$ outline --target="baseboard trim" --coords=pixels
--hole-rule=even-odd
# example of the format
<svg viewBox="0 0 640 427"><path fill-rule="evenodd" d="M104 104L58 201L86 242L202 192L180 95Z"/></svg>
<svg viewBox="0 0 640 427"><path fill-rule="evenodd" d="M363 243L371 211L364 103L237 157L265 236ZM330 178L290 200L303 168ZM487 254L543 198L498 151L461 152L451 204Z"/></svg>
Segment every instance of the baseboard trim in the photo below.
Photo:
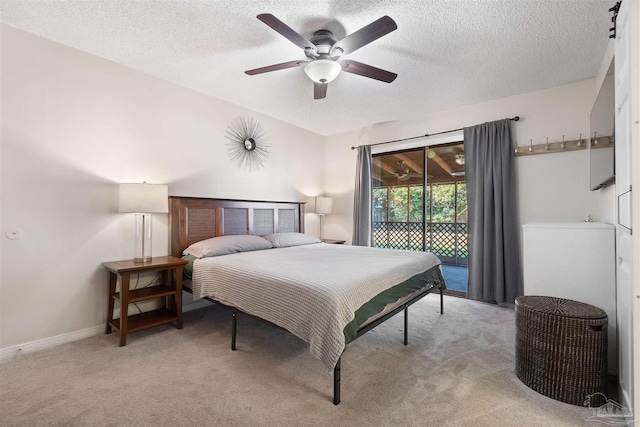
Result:
<svg viewBox="0 0 640 427"><path fill-rule="evenodd" d="M105 332L105 325L100 325L73 332L59 335L34 341L11 347L0 349L0 361L9 358L36 351L54 347L62 344L101 334Z"/></svg>
<svg viewBox="0 0 640 427"><path fill-rule="evenodd" d="M105 324L96 326L73 332L42 339L6 348L0 349L0 361L13 357L32 352L54 347L63 344L105 333ZM205 307L212 304L208 301L204 300L200 300L183 306L183 312Z"/></svg>

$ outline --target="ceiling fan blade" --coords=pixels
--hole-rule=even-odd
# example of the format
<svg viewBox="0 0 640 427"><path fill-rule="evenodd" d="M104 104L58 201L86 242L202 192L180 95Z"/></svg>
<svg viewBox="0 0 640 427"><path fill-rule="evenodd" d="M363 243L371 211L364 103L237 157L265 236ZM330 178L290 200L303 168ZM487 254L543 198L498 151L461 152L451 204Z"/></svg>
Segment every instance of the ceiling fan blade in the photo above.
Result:
<svg viewBox="0 0 640 427"><path fill-rule="evenodd" d="M348 54L364 46L397 29L397 25L393 19L388 16L384 16L377 20L355 32L336 42L331 51L331 56L339 56L343 54Z"/></svg>
<svg viewBox="0 0 640 427"><path fill-rule="evenodd" d="M321 83L314 82L314 99L322 99L326 97L328 84L326 83L323 84Z"/></svg>
<svg viewBox="0 0 640 427"><path fill-rule="evenodd" d="M260 14L256 17L277 32L279 33L297 46L312 53L312 56L317 56L317 49L315 45L304 37L271 14Z"/></svg>
<svg viewBox="0 0 640 427"><path fill-rule="evenodd" d="M291 61L258 68L245 71L246 74L250 75L254 75L284 69L297 67L307 63L307 61L298 60L296 61Z"/></svg>
<svg viewBox="0 0 640 427"><path fill-rule="evenodd" d="M346 60L342 61L339 61L344 71L347 72L389 83L393 82L396 78L397 74L359 62L351 60Z"/></svg>

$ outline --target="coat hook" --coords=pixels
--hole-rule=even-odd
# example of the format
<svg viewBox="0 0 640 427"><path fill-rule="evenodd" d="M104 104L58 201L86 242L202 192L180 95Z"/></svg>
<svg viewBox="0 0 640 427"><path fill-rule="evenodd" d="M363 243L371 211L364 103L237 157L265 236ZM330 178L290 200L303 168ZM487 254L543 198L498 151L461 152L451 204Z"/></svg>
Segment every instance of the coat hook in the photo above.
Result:
<svg viewBox="0 0 640 427"><path fill-rule="evenodd" d="M516 139L515 144L514 153L519 153L519 149L518 144Z"/></svg>
<svg viewBox="0 0 640 427"><path fill-rule="evenodd" d="M529 152L533 152L533 148L532 139L530 141L530 145L528 149Z"/></svg>
<svg viewBox="0 0 640 427"><path fill-rule="evenodd" d="M578 141L577 144L578 147L582 147L582 142L583 144L582 137L582 133L580 133L580 136Z"/></svg>
<svg viewBox="0 0 640 427"><path fill-rule="evenodd" d="M594 137L592 141L592 145L596 145L598 144L597 137L597 131L594 131Z"/></svg>
<svg viewBox="0 0 640 427"><path fill-rule="evenodd" d="M566 145L565 140L565 135L562 136L562 141L560 145L561 146L559 147L564 149Z"/></svg>
<svg viewBox="0 0 640 427"><path fill-rule="evenodd" d="M549 145L548 138L549 140L548 136L546 139L546 143L544 148L545 150L549 150Z"/></svg>

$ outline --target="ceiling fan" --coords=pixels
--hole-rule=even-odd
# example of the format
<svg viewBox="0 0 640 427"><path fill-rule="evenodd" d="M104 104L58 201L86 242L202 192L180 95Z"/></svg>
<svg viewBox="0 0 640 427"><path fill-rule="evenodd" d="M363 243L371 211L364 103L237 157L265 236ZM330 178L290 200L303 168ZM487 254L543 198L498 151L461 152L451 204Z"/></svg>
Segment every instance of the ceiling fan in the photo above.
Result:
<svg viewBox="0 0 640 427"><path fill-rule="evenodd" d="M464 149L462 146L462 148L455 156L454 160L456 164L463 167L463 169L461 170L455 171L450 174L455 177L460 177L465 176L465 160Z"/></svg>
<svg viewBox="0 0 640 427"><path fill-rule="evenodd" d="M398 181L403 182L407 181L414 177L422 177L423 175L419 173L411 171L405 164L404 160L399 160L397 169L393 173L396 177Z"/></svg>
<svg viewBox="0 0 640 427"><path fill-rule="evenodd" d="M270 14L259 14L257 18L296 45L304 50L307 60L296 60L244 71L249 75L254 75L284 69L303 66L306 74L314 81L314 99L321 99L326 97L328 83L333 80L343 71L389 83L395 80L397 74L359 62L351 60L340 60L341 56L351 53L360 48L397 29L395 21L388 16L384 16L338 41L329 30L323 29L316 31L310 39L305 38L274 16Z"/></svg>

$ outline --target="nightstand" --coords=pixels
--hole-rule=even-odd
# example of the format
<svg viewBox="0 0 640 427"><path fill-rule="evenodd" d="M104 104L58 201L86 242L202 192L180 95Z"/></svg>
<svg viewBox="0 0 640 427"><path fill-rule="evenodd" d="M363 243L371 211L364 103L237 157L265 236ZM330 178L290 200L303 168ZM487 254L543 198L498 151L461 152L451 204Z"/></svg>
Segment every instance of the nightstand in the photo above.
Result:
<svg viewBox="0 0 640 427"><path fill-rule="evenodd" d="M109 277L108 316L105 334L112 333L112 326L120 331L119 346L125 346L127 334L163 324L175 321L178 329L183 329L182 310L182 278L184 266L188 264L186 260L170 256L154 257L148 262L135 262L131 260L105 262L101 263L108 271ZM160 272L161 281L159 285L137 289L130 289L130 275L135 274L146 273L149 272ZM154 310L130 316L128 312L129 304L157 298L165 298L164 307ZM119 301L120 309L120 318L113 319L115 300ZM116 286L118 275L121 279L120 292L116 292Z"/></svg>
<svg viewBox="0 0 640 427"><path fill-rule="evenodd" d="M322 242L329 244L343 244L347 241L346 240L328 239L321 239Z"/></svg>

